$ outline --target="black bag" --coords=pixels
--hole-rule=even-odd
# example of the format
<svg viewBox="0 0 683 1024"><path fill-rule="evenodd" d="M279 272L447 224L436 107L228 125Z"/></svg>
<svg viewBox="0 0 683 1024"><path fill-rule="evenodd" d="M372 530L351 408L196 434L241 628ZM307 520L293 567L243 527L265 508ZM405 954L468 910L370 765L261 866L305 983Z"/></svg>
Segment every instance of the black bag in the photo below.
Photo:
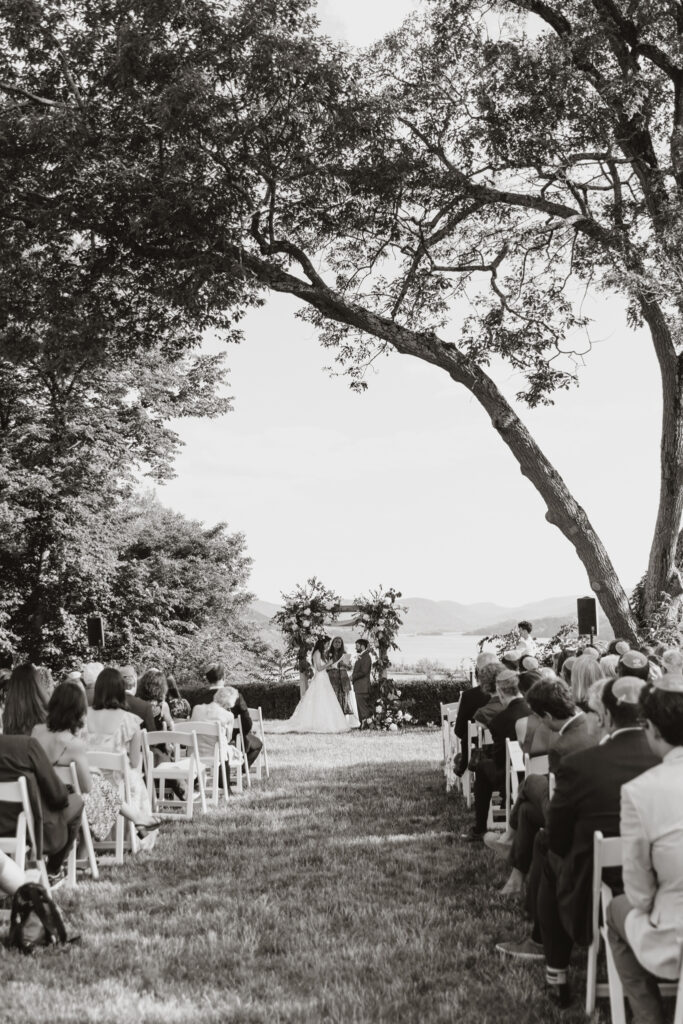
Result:
<svg viewBox="0 0 683 1024"><path fill-rule="evenodd" d="M35 883L23 884L15 893L12 902L9 934L5 944L8 949L17 949L26 954L31 953L35 948L54 945L64 945L78 940L78 936L67 937L66 926L59 910L43 886Z"/></svg>

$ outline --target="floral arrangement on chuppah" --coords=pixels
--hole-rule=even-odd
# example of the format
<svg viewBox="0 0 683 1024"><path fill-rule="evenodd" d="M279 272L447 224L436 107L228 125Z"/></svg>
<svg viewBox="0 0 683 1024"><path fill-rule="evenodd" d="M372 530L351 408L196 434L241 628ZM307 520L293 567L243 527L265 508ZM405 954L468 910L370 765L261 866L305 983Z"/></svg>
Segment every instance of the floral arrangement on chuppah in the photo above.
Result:
<svg viewBox="0 0 683 1024"><path fill-rule="evenodd" d="M316 577L308 578L305 586L298 585L291 594L283 594L283 608L273 616L273 622L279 627L285 638L288 649L296 655L298 671L308 679L311 672L309 661L309 655L319 638L326 635L326 623L337 620L341 606L341 599L336 593L329 589Z"/></svg>

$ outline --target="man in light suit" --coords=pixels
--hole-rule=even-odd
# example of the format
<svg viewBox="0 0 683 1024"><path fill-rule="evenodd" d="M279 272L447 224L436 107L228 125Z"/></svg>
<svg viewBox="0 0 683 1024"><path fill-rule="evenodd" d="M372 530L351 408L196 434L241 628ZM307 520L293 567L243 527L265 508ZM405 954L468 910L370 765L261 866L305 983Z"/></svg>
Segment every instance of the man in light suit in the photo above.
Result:
<svg viewBox="0 0 683 1024"><path fill-rule="evenodd" d="M362 729L367 718L371 718L374 710L371 699L371 682L372 660L368 649L369 645L367 640L360 638L356 642L355 646L357 657L352 670L352 683L356 698L360 723Z"/></svg>
<svg viewBox="0 0 683 1024"><path fill-rule="evenodd" d="M663 758L662 762L621 787L620 825L623 847L623 878L625 892L611 901L607 916L610 942L616 965L632 1010L635 1024L662 1024L664 1017L656 977L674 979L678 977L680 954L678 937L683 924L683 677L665 674L643 692L640 703L646 723L646 735L653 752Z"/></svg>

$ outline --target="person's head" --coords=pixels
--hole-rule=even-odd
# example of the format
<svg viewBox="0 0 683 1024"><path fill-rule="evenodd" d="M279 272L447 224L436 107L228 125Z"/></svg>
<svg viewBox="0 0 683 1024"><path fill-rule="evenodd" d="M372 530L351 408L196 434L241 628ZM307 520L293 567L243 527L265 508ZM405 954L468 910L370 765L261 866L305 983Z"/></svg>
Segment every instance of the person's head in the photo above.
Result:
<svg viewBox="0 0 683 1024"><path fill-rule="evenodd" d="M5 668L0 668L0 710L4 707L7 689L11 675L11 669Z"/></svg>
<svg viewBox="0 0 683 1024"><path fill-rule="evenodd" d="M84 724L87 712L87 704L83 687L78 682L67 681L60 684L54 689L47 707L47 727L50 732L60 732L65 731L74 734L78 733Z"/></svg>
<svg viewBox="0 0 683 1024"><path fill-rule="evenodd" d="M576 708L569 689L561 680L540 680L533 685L526 694L526 699L532 711L540 718L546 721L550 728L554 731L558 731L566 721L576 714Z"/></svg>
<svg viewBox="0 0 683 1024"><path fill-rule="evenodd" d="M585 657L600 658L600 652L597 647L589 644L583 647L582 651L581 656Z"/></svg>
<svg viewBox="0 0 683 1024"><path fill-rule="evenodd" d="M653 752L663 757L673 748L683 746L683 675L667 674L653 683L645 686L640 695L640 708L642 717L645 721L646 734Z"/></svg>
<svg viewBox="0 0 683 1024"><path fill-rule="evenodd" d="M520 672L533 671L538 671L540 667L538 659L531 655L524 655L520 660L519 666Z"/></svg>
<svg viewBox="0 0 683 1024"><path fill-rule="evenodd" d="M502 672L507 671L504 666L500 661L486 662L479 672L479 684L481 689L490 695L495 693L496 687L496 679Z"/></svg>
<svg viewBox="0 0 683 1024"><path fill-rule="evenodd" d="M662 670L666 674L677 675L683 675L683 652L678 648L672 648L664 651L661 657Z"/></svg>
<svg viewBox="0 0 683 1024"><path fill-rule="evenodd" d="M504 708L514 699L520 696L519 685L519 677L517 673L506 669L497 676L496 681L496 692Z"/></svg>
<svg viewBox="0 0 683 1024"><path fill-rule="evenodd" d="M123 676L126 688L129 693L135 693L137 687L138 681L137 671L134 665L130 664L119 667L119 673Z"/></svg>
<svg viewBox="0 0 683 1024"><path fill-rule="evenodd" d="M126 696L126 688L124 679L120 672L117 668L110 667L102 670L98 676L95 684L93 706L94 710L125 708Z"/></svg>
<svg viewBox="0 0 683 1024"><path fill-rule="evenodd" d="M540 671L520 671L518 678L518 684L519 690L522 695L525 695L530 688L541 678Z"/></svg>
<svg viewBox="0 0 683 1024"><path fill-rule="evenodd" d="M331 653L337 658L341 656L345 653L345 647L343 639L341 636L337 636L332 639L330 646Z"/></svg>
<svg viewBox="0 0 683 1024"><path fill-rule="evenodd" d="M605 710L602 698L602 693L608 680L607 676L597 680L590 686L586 703L588 711L592 712L596 717L601 728L604 730L606 725L605 720Z"/></svg>
<svg viewBox="0 0 683 1024"><path fill-rule="evenodd" d="M606 654L600 658L600 665L603 671L603 675L607 678L615 678L617 673L617 668L619 660L619 656L616 654Z"/></svg>
<svg viewBox="0 0 683 1024"><path fill-rule="evenodd" d="M36 674L39 686L42 692L46 705L56 685L53 678L51 670L45 666L36 666Z"/></svg>
<svg viewBox="0 0 683 1024"><path fill-rule="evenodd" d="M554 669L549 666L544 666L538 669L538 673L541 679L553 681L557 681L559 677L558 676Z"/></svg>
<svg viewBox="0 0 683 1024"><path fill-rule="evenodd" d="M571 671L577 659L576 655L570 655L563 660L561 667L561 678L567 685L571 686Z"/></svg>
<svg viewBox="0 0 683 1024"><path fill-rule="evenodd" d="M636 677L622 676L607 681L603 688L601 698L605 713L605 724L609 733L617 729L635 727L641 725L639 697L645 682L641 679Z"/></svg>
<svg viewBox="0 0 683 1024"><path fill-rule="evenodd" d="M607 653L611 655L616 654L619 658L630 649L630 643L622 638L614 638L608 645Z"/></svg>
<svg viewBox="0 0 683 1024"><path fill-rule="evenodd" d="M506 669L516 672L519 667L519 661L518 652L514 650L509 650L501 653L500 660Z"/></svg>
<svg viewBox="0 0 683 1024"><path fill-rule="evenodd" d="M167 688L167 695L168 697L177 699L181 697L180 691L178 689L175 677L170 674L166 674Z"/></svg>
<svg viewBox="0 0 683 1024"><path fill-rule="evenodd" d="M29 735L36 724L46 722L47 704L36 666L24 662L13 669L7 686L5 705L3 716L3 732L8 735Z"/></svg>
<svg viewBox="0 0 683 1024"><path fill-rule="evenodd" d="M518 629L522 638L522 639L526 639L531 635L533 627L531 622L527 620L523 620L518 623Z"/></svg>
<svg viewBox="0 0 683 1024"><path fill-rule="evenodd" d="M330 639L328 636L320 636L316 642L313 648L313 653L318 652L322 656L324 655L328 644Z"/></svg>
<svg viewBox="0 0 683 1024"><path fill-rule="evenodd" d="M222 685L225 677L225 669L222 663L215 663L209 667L205 674L207 680L210 686L218 686Z"/></svg>
<svg viewBox="0 0 683 1024"><path fill-rule="evenodd" d="M166 678L164 673L157 669L150 669L143 674L137 684L136 696L142 700L151 701L163 701L166 697L168 688Z"/></svg>
<svg viewBox="0 0 683 1024"><path fill-rule="evenodd" d="M231 686L225 686L216 690L213 696L213 701L226 710L232 710L239 699L239 693L237 689Z"/></svg>
<svg viewBox="0 0 683 1024"><path fill-rule="evenodd" d="M475 678L479 681L481 669L486 665L497 662L497 657L495 653L488 651L490 652L482 652L477 656L475 664Z"/></svg>
<svg viewBox="0 0 683 1024"><path fill-rule="evenodd" d="M95 662L93 663L85 663L82 668L82 676L83 682L86 688L91 689L93 688L98 677L104 668L104 664Z"/></svg>
<svg viewBox="0 0 683 1024"><path fill-rule="evenodd" d="M604 673L599 661L595 656L585 654L575 660L571 670L571 687L573 699L577 705L585 705L589 689L592 683L603 677Z"/></svg>
<svg viewBox="0 0 683 1024"><path fill-rule="evenodd" d="M645 654L636 650L629 650L621 655L617 666L617 676L621 677L624 676L639 678L643 680L647 680L650 672L650 662Z"/></svg>
<svg viewBox="0 0 683 1024"><path fill-rule="evenodd" d="M368 649L369 643L365 638L358 638L355 642L355 646L357 654L361 654Z"/></svg>

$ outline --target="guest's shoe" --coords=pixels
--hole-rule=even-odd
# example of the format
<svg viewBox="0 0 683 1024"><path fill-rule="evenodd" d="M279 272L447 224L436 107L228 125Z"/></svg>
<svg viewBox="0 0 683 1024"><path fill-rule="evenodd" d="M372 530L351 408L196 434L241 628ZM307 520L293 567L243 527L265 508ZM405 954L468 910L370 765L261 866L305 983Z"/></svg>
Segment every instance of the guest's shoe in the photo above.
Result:
<svg viewBox="0 0 683 1024"><path fill-rule="evenodd" d="M507 859L512 847L512 840L498 832L492 831L484 834L484 844L498 856L502 859Z"/></svg>
<svg viewBox="0 0 683 1024"><path fill-rule="evenodd" d="M472 843L480 843L484 841L484 833L480 833L473 829L468 832L462 833L460 837L462 841Z"/></svg>
<svg viewBox="0 0 683 1024"><path fill-rule="evenodd" d="M556 985L546 983L546 993L550 1001L558 1008L563 1010L569 1008L572 1003L572 996L570 988L567 983Z"/></svg>
<svg viewBox="0 0 683 1024"><path fill-rule="evenodd" d="M495 948L497 952L510 957L522 960L533 961L545 961L545 956L543 944L536 942L529 936L520 942L508 942L498 943Z"/></svg>
<svg viewBox="0 0 683 1024"><path fill-rule="evenodd" d="M517 869L513 868L509 877L505 884L499 891L501 895L508 896L514 896L519 895L523 892L524 882L524 875Z"/></svg>

